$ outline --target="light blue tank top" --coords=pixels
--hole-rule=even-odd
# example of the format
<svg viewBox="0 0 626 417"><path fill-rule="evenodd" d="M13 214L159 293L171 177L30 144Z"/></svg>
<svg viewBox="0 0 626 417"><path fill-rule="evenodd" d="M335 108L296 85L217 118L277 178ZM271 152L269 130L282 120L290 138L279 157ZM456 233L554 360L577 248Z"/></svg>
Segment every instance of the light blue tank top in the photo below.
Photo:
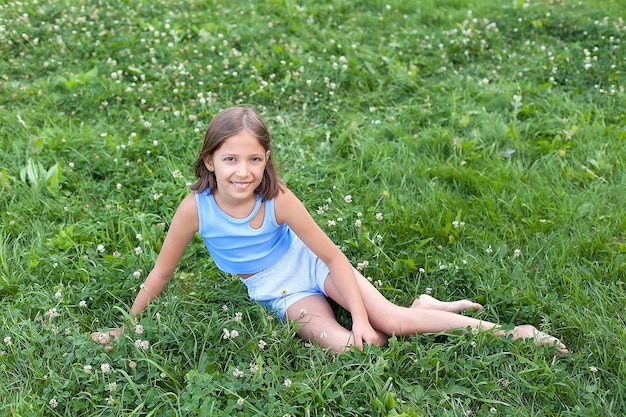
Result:
<svg viewBox="0 0 626 417"><path fill-rule="evenodd" d="M257 195L257 200L253 210L246 218L235 218L227 214L220 209L208 187L203 193L196 193L196 198L199 220L199 233L219 269L226 272L236 274L253 274L263 270L273 265L283 256L290 246L293 237L293 233L286 224L279 225L275 219L274 199L266 200L263 222L260 228L256 229L252 228L250 224L260 210L262 203L261 197Z"/></svg>

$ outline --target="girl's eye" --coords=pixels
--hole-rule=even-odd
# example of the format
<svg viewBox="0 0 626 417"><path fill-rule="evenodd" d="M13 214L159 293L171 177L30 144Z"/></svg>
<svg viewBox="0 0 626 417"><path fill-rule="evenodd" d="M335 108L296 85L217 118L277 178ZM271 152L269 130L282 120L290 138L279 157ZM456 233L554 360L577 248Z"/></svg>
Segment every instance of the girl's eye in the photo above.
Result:
<svg viewBox="0 0 626 417"><path fill-rule="evenodd" d="M235 160L235 158L233 157L226 157L225 156L224 161L230 162Z"/></svg>

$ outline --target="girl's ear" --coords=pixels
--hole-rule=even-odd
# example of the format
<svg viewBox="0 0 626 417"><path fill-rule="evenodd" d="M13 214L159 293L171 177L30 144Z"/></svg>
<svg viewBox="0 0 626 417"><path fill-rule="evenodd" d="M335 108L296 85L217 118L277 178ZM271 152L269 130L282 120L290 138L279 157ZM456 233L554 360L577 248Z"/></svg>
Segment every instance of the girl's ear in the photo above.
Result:
<svg viewBox="0 0 626 417"><path fill-rule="evenodd" d="M269 160L270 156L270 150L266 151L266 160Z"/></svg>
<svg viewBox="0 0 626 417"><path fill-rule="evenodd" d="M214 170L213 164L210 156L207 156L204 160L204 164L207 169L211 172L215 171Z"/></svg>

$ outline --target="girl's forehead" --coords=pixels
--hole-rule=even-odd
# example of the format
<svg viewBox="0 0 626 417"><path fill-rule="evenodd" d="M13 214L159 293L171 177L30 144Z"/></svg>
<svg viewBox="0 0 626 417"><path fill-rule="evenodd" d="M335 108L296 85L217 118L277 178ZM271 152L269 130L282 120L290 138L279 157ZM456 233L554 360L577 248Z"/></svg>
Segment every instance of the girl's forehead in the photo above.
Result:
<svg viewBox="0 0 626 417"><path fill-rule="evenodd" d="M264 147L259 139L254 135L246 130L242 130L224 140L218 150L246 149L247 150L259 150L264 151Z"/></svg>

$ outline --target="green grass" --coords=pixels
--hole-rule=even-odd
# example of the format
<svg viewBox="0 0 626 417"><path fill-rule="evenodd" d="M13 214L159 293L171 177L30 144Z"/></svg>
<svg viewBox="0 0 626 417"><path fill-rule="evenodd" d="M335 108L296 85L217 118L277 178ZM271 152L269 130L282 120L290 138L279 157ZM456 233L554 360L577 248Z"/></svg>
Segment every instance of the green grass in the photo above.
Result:
<svg viewBox="0 0 626 417"><path fill-rule="evenodd" d="M80 0L46 2L28 0L0 4L0 412L9 416L365 415L450 416L485 415L546 416L617 416L626 414L624 288L626 241L624 89L626 7L619 1L554 2L494 1L344 1L305 2ZM250 303L239 281L216 270L199 238L193 241L167 290L141 317L142 334L125 313L156 257L174 211L193 180L192 164L210 118L220 108L247 102L261 110L273 133L281 174L318 221L355 264L369 261L364 271L390 300L406 305L428 289L440 299L473 298L487 307L475 316L506 324L531 323L564 340L573 353L558 358L550 348L484 335L428 335L391 340L388 346L335 356L295 339L295 326L272 321L260 306ZM110 352L90 341L90 331L125 323L130 329ZM224 330L240 332L237 338L223 339ZM349 324L349 316L339 311L339 319Z"/></svg>

